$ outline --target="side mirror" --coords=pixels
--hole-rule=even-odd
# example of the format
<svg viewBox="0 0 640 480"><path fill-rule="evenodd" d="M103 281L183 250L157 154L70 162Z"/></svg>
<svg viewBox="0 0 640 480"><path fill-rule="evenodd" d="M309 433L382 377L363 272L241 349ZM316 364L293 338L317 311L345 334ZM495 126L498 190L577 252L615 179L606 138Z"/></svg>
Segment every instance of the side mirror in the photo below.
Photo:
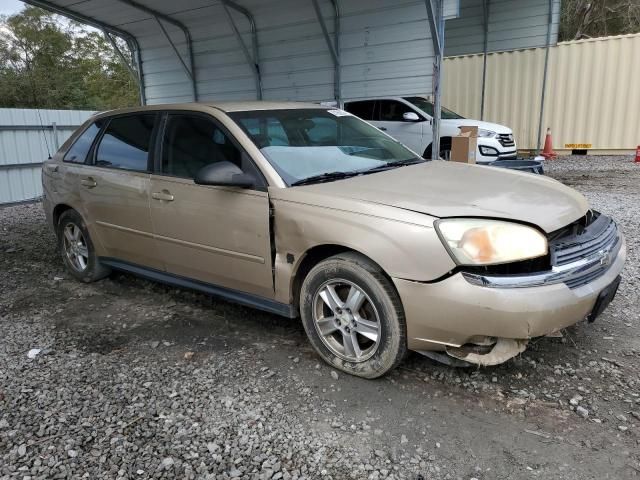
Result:
<svg viewBox="0 0 640 480"><path fill-rule="evenodd" d="M416 122L421 121L421 118L414 112L405 112L403 115L403 120L407 122Z"/></svg>
<svg viewBox="0 0 640 480"><path fill-rule="evenodd" d="M199 170L194 179L195 183L201 185L226 186L230 187L249 188L255 185L255 181L252 176L245 173L233 163L226 161L221 161L207 165Z"/></svg>

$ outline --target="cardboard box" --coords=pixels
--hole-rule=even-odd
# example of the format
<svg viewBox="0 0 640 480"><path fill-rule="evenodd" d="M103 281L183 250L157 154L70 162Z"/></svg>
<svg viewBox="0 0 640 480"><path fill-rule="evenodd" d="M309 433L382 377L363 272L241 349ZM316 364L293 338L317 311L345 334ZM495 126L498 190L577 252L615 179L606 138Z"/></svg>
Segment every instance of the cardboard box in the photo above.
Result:
<svg viewBox="0 0 640 480"><path fill-rule="evenodd" d="M450 160L453 161L472 164L476 164L477 139L478 127L474 126L459 126L460 134L452 138L451 156Z"/></svg>

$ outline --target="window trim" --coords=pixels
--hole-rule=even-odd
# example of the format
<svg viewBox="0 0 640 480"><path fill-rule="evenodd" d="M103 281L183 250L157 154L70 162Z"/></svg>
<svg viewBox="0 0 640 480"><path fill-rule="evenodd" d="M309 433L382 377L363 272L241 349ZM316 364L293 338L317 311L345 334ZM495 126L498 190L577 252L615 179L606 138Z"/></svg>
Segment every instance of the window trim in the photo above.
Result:
<svg viewBox="0 0 640 480"><path fill-rule="evenodd" d="M151 174L153 172L152 168L154 164L155 150L155 144L157 137L157 133L159 126L159 121L161 116L158 111L152 110L150 111L141 111L124 113L111 115L99 118L96 122L103 120L105 123L96 137L89 154L90 160L88 164L94 167L124 172L131 172ZM100 144L111 122L115 119L137 116L142 115L152 115L155 117L149 141L149 149L146 170L126 169L111 166L101 165L97 165L97 152Z"/></svg>
<svg viewBox="0 0 640 480"><path fill-rule="evenodd" d="M156 146L152 174L159 176L190 181L195 185L194 179L182 176L168 174L162 171L162 165L164 142L168 120L170 115L185 115L201 117L214 123L231 141L236 148L250 161L258 175L255 187L244 189L250 191L254 190L267 192L269 185L263 173L254 159L246 150L233 134L229 130L218 118L206 112L191 110L177 110L163 110L161 113L161 119L156 138ZM217 186L208 186L212 188Z"/></svg>
<svg viewBox="0 0 640 480"><path fill-rule="evenodd" d="M66 157L70 151L76 144L80 138L91 126L96 125L99 120L100 119L96 119L86 124L86 126L81 130L70 144L68 148L62 153L62 162L66 164L75 165L88 165L92 159L92 153L97 140L101 137L102 131L102 127L98 127L98 131L94 137L91 144L88 149L85 158L83 162L75 162L66 159Z"/></svg>

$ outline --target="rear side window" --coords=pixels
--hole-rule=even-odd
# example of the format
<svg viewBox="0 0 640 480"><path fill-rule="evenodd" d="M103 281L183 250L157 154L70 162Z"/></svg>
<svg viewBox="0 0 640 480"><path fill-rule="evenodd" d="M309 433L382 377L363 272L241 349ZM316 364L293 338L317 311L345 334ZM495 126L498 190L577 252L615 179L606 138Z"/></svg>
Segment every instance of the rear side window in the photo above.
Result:
<svg viewBox="0 0 640 480"><path fill-rule="evenodd" d="M96 152L96 165L127 170L142 171L147 171L151 138L156 116L155 114L141 114L114 118L110 120Z"/></svg>
<svg viewBox="0 0 640 480"><path fill-rule="evenodd" d="M354 102L350 102L345 104L345 110L362 119L369 121L376 120L374 117L374 111L375 101L358 101Z"/></svg>
<svg viewBox="0 0 640 480"><path fill-rule="evenodd" d="M82 164L86 162L87 155L95 138L99 131L99 127L93 122L76 140L64 156L63 161L68 162Z"/></svg>

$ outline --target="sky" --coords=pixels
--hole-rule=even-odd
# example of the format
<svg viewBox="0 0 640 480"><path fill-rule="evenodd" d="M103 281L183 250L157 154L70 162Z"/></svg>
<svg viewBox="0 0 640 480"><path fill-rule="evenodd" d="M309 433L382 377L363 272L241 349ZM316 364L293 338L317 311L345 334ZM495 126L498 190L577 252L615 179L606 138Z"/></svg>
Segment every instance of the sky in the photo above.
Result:
<svg viewBox="0 0 640 480"><path fill-rule="evenodd" d="M19 11L24 7L24 3L18 0L0 0L0 15L9 15L15 13Z"/></svg>

